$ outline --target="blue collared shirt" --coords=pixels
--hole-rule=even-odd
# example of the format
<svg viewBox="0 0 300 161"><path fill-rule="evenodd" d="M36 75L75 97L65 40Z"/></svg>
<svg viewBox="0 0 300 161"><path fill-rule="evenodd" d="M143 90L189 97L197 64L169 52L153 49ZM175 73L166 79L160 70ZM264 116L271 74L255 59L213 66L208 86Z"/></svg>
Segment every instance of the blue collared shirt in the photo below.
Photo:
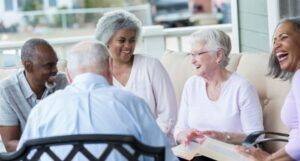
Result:
<svg viewBox="0 0 300 161"><path fill-rule="evenodd" d="M19 148L26 140L36 138L51 136L74 134L94 134L98 133L105 134L123 134L132 135L145 144L153 146L166 146L166 160L178 160L171 151L170 146L166 138L156 123L145 101L129 92L110 86L104 77L89 73L79 75L75 78L73 83L65 88L64 90L58 91L40 102L32 111L29 117L27 124L20 140ZM110 160L122 160L121 156L115 154L110 156ZM88 149L92 152L96 153L96 147ZM65 155L62 149L59 152L61 156ZM82 158L78 158L78 160L85 160Z"/></svg>

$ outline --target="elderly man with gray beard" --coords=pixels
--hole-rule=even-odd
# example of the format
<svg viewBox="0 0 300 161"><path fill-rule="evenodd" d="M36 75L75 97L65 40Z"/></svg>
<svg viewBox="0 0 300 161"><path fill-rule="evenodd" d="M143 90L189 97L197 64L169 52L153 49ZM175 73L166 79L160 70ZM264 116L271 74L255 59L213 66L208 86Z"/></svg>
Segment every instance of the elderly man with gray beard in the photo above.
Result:
<svg viewBox="0 0 300 161"><path fill-rule="evenodd" d="M67 84L67 80L64 74L58 73L57 66L58 59L56 53L50 44L46 40L33 38L26 41L21 50L21 60L24 68L17 73L5 79L0 82L0 131L3 142L7 151L15 151L21 134L25 126L29 114L32 109L38 102L59 89L63 89Z"/></svg>

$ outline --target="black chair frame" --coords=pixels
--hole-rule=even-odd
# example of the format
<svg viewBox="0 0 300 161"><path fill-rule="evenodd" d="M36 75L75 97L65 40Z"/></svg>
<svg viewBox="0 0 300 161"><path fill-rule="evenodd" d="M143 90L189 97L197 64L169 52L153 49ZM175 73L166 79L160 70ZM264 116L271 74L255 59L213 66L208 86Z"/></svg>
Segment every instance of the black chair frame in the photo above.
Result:
<svg viewBox="0 0 300 161"><path fill-rule="evenodd" d="M244 141L242 143L243 146L247 147L256 146L263 143L273 141L288 142L288 138L286 138L290 135L283 133L267 131L256 131L258 132L254 132L248 135ZM267 135L279 136L282 138L265 138L258 140L257 139L262 135Z"/></svg>
<svg viewBox="0 0 300 161"><path fill-rule="evenodd" d="M67 155L63 160L64 161L71 161L76 154L80 152L90 161L104 161L114 149L121 153L125 158L131 161L137 161L141 155L153 157L155 161L165 161L165 147L154 147L143 144L134 137L129 135L116 135L94 134L82 134L80 135L70 135L50 137L44 138L34 139L26 141L23 145L18 151L11 153L0 153L0 161L38 161L43 154L46 153L55 161L62 161L50 148L51 147L61 145L73 145L73 147ZM100 156L101 157L97 158L86 149L84 145L88 144L106 144L107 146L103 152L99 152ZM128 149L123 147L123 145L127 145L131 147L134 151L134 153L129 152ZM33 155L29 160L28 155L32 150L36 150Z"/></svg>

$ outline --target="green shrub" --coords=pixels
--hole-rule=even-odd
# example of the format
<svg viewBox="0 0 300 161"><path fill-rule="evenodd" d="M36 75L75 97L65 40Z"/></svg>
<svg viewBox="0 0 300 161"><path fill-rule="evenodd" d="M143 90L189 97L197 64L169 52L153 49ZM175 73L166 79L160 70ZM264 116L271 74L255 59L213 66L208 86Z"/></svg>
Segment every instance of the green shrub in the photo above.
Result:
<svg viewBox="0 0 300 161"><path fill-rule="evenodd" d="M54 19L55 27L61 27L63 26L62 22L63 24L63 17L61 16L65 16L66 25L68 25L65 27L72 27L72 26L75 22L75 14L67 14L63 15L59 14L55 14L57 15L54 15ZM62 7L57 10L63 10L68 8L66 7Z"/></svg>

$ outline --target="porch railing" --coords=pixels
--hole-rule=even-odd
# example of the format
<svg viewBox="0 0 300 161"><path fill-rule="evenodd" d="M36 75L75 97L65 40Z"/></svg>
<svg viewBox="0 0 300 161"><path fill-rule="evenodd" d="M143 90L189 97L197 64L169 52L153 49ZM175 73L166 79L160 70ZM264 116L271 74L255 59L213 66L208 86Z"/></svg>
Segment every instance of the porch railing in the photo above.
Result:
<svg viewBox="0 0 300 161"><path fill-rule="evenodd" d="M209 28L213 28L222 30L226 32L231 36L232 28L231 24L225 24L221 25L195 26L191 27L171 28L163 28L163 26L149 26L143 27L142 37L138 44L136 52L148 55L155 57L160 58L166 49L178 51L188 51L189 49L188 35L189 35L195 31ZM0 43L0 66L4 67L15 66L20 64L20 50L24 42L20 42ZM93 40L95 36L91 35L89 36L71 37L67 38L55 39L48 39L49 43L54 47L60 59L64 59L66 52L70 46L78 42L85 40ZM235 49L233 46L233 52L236 52ZM233 37L231 41L235 41Z"/></svg>

